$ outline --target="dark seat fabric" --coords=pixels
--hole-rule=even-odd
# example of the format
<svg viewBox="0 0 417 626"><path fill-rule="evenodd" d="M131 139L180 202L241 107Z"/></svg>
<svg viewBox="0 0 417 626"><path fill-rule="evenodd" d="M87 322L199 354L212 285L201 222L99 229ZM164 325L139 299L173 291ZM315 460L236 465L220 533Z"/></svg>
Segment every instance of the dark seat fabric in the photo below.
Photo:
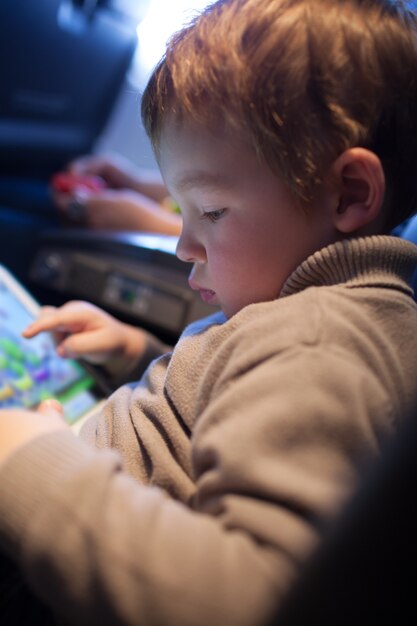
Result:
<svg viewBox="0 0 417 626"><path fill-rule="evenodd" d="M270 626L407 626L417 623L417 602L416 598L417 578L417 409L374 466L370 468L366 479L328 534L317 554L313 557Z"/></svg>
<svg viewBox="0 0 417 626"><path fill-rule="evenodd" d="M0 553L0 624L3 626L59 626L50 611L39 601L33 595L16 566L6 557Z"/></svg>
<svg viewBox="0 0 417 626"><path fill-rule="evenodd" d="M403 228L398 231L399 236L407 240L417 244L417 215L407 221ZM412 284L415 296L417 298L417 270L413 274Z"/></svg>

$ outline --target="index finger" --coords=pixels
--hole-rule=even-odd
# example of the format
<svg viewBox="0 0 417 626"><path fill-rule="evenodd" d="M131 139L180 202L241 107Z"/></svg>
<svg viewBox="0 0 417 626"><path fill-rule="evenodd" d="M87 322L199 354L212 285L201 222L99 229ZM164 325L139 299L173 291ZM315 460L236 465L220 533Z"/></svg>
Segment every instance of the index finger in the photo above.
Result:
<svg viewBox="0 0 417 626"><path fill-rule="evenodd" d="M22 336L26 338L31 338L40 333L46 331L73 332L79 328L81 320L80 316L74 311L68 311L62 310L54 311L52 310L30 324L22 331Z"/></svg>

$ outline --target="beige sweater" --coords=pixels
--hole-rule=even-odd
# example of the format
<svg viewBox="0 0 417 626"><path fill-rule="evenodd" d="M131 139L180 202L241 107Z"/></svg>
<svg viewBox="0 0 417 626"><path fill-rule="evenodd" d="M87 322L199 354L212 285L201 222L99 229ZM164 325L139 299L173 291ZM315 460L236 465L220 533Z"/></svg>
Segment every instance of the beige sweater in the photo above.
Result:
<svg viewBox="0 0 417 626"><path fill-rule="evenodd" d="M266 622L320 537L320 521L332 516L353 490L366 460L378 456L382 441L396 430L397 423L417 401L417 311L408 282L417 260L417 247L399 239L381 236L337 243L310 257L291 275L277 301L248 306L225 323L220 313L185 330L175 349L152 364L139 384L118 389L110 398L104 412L84 429L81 440L66 432L42 436L15 454L0 473L0 546L19 562L40 597L71 625L255 626Z"/></svg>

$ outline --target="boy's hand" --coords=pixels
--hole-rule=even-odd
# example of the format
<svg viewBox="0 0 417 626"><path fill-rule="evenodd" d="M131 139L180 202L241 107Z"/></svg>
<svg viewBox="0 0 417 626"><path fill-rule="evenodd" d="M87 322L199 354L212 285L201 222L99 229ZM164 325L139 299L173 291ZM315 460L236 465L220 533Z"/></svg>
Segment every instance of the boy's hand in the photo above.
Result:
<svg viewBox="0 0 417 626"><path fill-rule="evenodd" d="M22 333L25 338L31 338L44 331L50 331L54 333L57 343L57 352L61 357L83 358L91 363L103 365L116 356L126 361L126 365L138 360L145 350L145 334L141 330L119 321L99 308L89 303L81 301L72 301L59 308L47 307L42 309L40 318L28 326Z"/></svg>
<svg viewBox="0 0 417 626"><path fill-rule="evenodd" d="M45 434L56 431L66 431L70 428L63 418L63 411L61 405L55 400L46 400L39 405L37 411L31 411L20 409L10 409L0 410L0 465L19 448L39 436Z"/></svg>

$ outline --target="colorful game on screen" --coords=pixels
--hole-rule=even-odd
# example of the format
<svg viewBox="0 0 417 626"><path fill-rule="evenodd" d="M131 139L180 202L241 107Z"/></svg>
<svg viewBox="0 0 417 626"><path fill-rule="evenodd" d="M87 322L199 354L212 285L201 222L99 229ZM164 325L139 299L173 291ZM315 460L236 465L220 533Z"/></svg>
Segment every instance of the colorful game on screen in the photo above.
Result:
<svg viewBox="0 0 417 626"><path fill-rule="evenodd" d="M90 390L94 385L95 379L76 362L60 358L56 353L52 337L47 333L43 333L30 340L24 339L20 333L33 319L33 318L0 278L0 408L23 407L27 408L34 407L43 399L57 398L63 405L66 418L71 424L91 408L96 401Z"/></svg>

